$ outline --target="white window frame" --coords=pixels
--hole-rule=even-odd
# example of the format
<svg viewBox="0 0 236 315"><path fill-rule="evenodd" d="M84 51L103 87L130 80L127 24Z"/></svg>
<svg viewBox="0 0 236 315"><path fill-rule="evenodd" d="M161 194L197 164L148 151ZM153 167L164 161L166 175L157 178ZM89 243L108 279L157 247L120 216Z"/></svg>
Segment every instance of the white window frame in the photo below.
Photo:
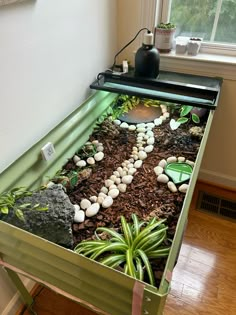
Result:
<svg viewBox="0 0 236 315"><path fill-rule="evenodd" d="M201 53L212 54L225 55L232 56L236 56L236 44L225 44L221 43L205 42L203 41L201 48ZM155 25L156 25L160 22L165 22L163 23L169 22L170 13L171 5L172 0L151 0L155 2L156 2L156 14ZM220 15L216 13L216 17L214 22L212 34L211 38L214 38L215 33L218 20L219 16ZM218 13L220 12L222 0L218 2Z"/></svg>

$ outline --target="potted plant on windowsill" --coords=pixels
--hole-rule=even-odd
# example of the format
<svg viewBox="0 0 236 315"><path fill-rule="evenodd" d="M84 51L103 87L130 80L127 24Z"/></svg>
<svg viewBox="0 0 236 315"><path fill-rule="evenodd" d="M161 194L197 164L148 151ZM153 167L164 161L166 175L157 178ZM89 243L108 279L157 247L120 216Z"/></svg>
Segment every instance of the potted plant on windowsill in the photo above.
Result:
<svg viewBox="0 0 236 315"><path fill-rule="evenodd" d="M170 52L172 48L172 45L176 27L175 25L169 22L170 23L159 23L155 29L155 45L157 49L161 52Z"/></svg>

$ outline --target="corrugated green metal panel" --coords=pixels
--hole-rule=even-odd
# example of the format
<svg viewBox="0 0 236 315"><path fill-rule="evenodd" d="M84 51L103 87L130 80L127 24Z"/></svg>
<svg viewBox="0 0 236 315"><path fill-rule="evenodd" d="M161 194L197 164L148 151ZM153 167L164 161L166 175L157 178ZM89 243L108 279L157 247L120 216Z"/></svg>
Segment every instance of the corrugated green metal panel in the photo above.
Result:
<svg viewBox="0 0 236 315"><path fill-rule="evenodd" d="M161 284L159 289L160 293L166 293L169 288L169 281L167 280L169 277L168 273L172 271L175 265L181 245L184 232L187 221L189 209L191 204L192 197L197 179L200 168L201 163L203 156L209 133L211 125L213 119L214 111L210 111L207 124L205 130L198 153L195 163L194 170L191 176L191 180L190 181L189 186L183 205L182 210L177 223L176 230L171 249L162 279Z"/></svg>
<svg viewBox="0 0 236 315"><path fill-rule="evenodd" d="M74 296L86 301L105 311L110 312L115 315L126 314L131 314L132 299L134 280L117 271L106 267L77 254L24 231L2 222L0 234L0 246L3 260L8 263L18 268L73 295Z"/></svg>
<svg viewBox="0 0 236 315"><path fill-rule="evenodd" d="M40 140L4 171L0 175L0 193L8 190L12 187L27 186L32 188L36 188L48 181L49 177L54 175L79 148L88 140L89 136L92 132L95 123L97 119L109 106L116 95L101 91L88 99L43 138ZM53 142L56 151L55 158L48 161L44 161L41 156L40 149L48 142Z"/></svg>

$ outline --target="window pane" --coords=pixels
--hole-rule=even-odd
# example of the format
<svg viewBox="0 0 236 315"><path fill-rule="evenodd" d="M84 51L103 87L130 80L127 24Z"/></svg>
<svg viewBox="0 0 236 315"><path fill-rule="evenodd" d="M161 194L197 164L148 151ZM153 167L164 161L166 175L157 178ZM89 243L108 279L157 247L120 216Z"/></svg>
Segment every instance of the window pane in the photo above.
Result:
<svg viewBox="0 0 236 315"><path fill-rule="evenodd" d="M236 0L224 0L222 4L221 10L218 23L215 39L215 41L220 42L232 43L236 43Z"/></svg>
<svg viewBox="0 0 236 315"><path fill-rule="evenodd" d="M177 28L176 32L176 36L202 37L204 41L210 41L211 39L213 28L215 18L217 14L218 0L172 0L170 19L172 23L176 24ZM236 0L223 0L216 29L215 35L212 39L215 42L236 43Z"/></svg>

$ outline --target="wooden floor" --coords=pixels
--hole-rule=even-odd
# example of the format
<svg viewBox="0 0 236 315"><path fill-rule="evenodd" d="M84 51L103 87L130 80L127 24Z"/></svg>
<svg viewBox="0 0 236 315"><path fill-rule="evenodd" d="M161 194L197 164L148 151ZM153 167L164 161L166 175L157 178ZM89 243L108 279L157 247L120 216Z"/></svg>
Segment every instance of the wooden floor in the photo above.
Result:
<svg viewBox="0 0 236 315"><path fill-rule="evenodd" d="M236 309L236 223L231 222L221 218L203 213L191 209L188 224L178 262L174 270L171 292L168 297L164 312L164 315L236 315ZM95 315L90 311L86 310L74 303L44 288L36 298L36 302L34 308L38 315ZM29 315L28 311L20 313L25 315Z"/></svg>

